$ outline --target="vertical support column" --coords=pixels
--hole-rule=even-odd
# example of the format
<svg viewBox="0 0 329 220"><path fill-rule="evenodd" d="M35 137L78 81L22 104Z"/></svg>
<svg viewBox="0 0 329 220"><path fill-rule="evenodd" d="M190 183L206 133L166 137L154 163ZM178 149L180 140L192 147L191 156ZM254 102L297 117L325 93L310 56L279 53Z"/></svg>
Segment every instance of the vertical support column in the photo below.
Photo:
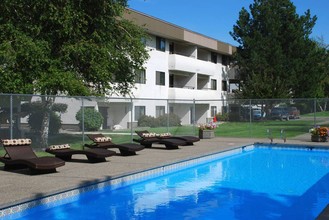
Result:
<svg viewBox="0 0 329 220"><path fill-rule="evenodd" d="M133 100L131 96L130 99L130 121L131 127L130 125L131 138L131 142L133 142Z"/></svg>
<svg viewBox="0 0 329 220"><path fill-rule="evenodd" d="M284 142L285 144L286 140L286 136L285 131L284 129L281 129L280 135L281 133L281 138Z"/></svg>
<svg viewBox="0 0 329 220"><path fill-rule="evenodd" d="M169 132L170 119L169 110L169 99L167 99L167 132Z"/></svg>
<svg viewBox="0 0 329 220"><path fill-rule="evenodd" d="M252 131L251 133L252 126L252 122L253 112L251 104L251 99L249 99L249 136L251 139L252 135Z"/></svg>
<svg viewBox="0 0 329 220"><path fill-rule="evenodd" d="M196 112L196 108L195 99L193 99L193 114L192 112L193 116L192 114L193 129L193 133L195 134L196 130L196 114L195 116Z"/></svg>
<svg viewBox="0 0 329 220"><path fill-rule="evenodd" d="M273 143L273 138L271 129L267 129L267 135L270 140L271 143Z"/></svg>
<svg viewBox="0 0 329 220"><path fill-rule="evenodd" d="M10 96L10 139L14 138L13 137L13 98L11 94Z"/></svg>
<svg viewBox="0 0 329 220"><path fill-rule="evenodd" d="M84 116L85 118L84 111L84 99L82 96L81 106L82 104L82 110L81 108L82 114L82 134L83 148L84 149L85 138L84 131L85 131L84 124Z"/></svg>
<svg viewBox="0 0 329 220"><path fill-rule="evenodd" d="M317 101L315 97L314 100L314 107L313 105L314 109L314 128L316 125L316 109Z"/></svg>

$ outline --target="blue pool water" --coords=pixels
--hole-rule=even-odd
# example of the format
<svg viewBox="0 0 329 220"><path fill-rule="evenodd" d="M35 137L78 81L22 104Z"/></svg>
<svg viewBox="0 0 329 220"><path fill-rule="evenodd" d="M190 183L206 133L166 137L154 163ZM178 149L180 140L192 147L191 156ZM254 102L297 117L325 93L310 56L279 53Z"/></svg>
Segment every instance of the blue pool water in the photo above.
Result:
<svg viewBox="0 0 329 220"><path fill-rule="evenodd" d="M20 213L20 219L123 219L204 219L315 219L329 202L329 152L324 150L279 149L260 147L255 147L250 150L224 157L206 164L196 166L152 179L133 184L114 190L105 187L99 190L90 191L69 199L70 202L64 200L50 208L46 206L41 206L30 209L25 213Z"/></svg>

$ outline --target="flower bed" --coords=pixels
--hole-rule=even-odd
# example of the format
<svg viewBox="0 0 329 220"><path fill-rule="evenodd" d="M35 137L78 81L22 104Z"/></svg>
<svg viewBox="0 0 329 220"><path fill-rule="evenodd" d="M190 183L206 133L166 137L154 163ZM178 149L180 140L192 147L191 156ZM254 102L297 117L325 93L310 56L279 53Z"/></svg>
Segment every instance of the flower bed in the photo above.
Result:
<svg viewBox="0 0 329 220"><path fill-rule="evenodd" d="M324 127L316 126L312 128L311 128L309 132L311 133L311 141L314 142L326 142L328 138L329 134L329 129L328 127Z"/></svg>
<svg viewBox="0 0 329 220"><path fill-rule="evenodd" d="M214 138L215 134L214 136L214 130L217 126L217 124L213 122L209 122L211 123L204 124L200 124L199 127L199 138L202 139L209 139Z"/></svg>

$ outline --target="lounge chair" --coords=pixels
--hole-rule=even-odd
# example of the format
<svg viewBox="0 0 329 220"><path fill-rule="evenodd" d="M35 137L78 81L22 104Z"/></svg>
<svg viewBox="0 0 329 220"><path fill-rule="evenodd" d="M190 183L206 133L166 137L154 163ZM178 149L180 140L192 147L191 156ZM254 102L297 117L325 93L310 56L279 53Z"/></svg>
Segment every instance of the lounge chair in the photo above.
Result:
<svg viewBox="0 0 329 220"><path fill-rule="evenodd" d="M144 149L145 148L144 146L132 143L128 143L118 144L113 143L110 137L107 137L102 134L87 134L88 138L94 142L93 144L85 144L86 147L93 148L93 149L102 148L104 149L115 148L119 149L121 155L123 156L127 156L136 155L136 152Z"/></svg>
<svg viewBox="0 0 329 220"><path fill-rule="evenodd" d="M1 142L6 152L4 156L0 158L0 162L4 163L4 170L11 170L25 168L30 168L31 174L56 172L56 168L65 165L64 161L58 158L52 157L37 157L33 150L31 146L30 146L32 142L31 139L2 139Z"/></svg>
<svg viewBox="0 0 329 220"><path fill-rule="evenodd" d="M66 161L68 161L72 160L72 156L77 154L84 155L86 156L89 162L104 162L106 161L106 157L114 156L117 152L104 149L91 149L83 150L71 149L69 144L63 144L61 145L54 145L50 146L46 149L46 153L47 152L56 156L56 157Z"/></svg>
<svg viewBox="0 0 329 220"><path fill-rule="evenodd" d="M166 149L179 149L179 146L184 146L188 144L189 143L183 140L168 138L159 138L157 134L155 133L149 133L149 132L145 130L146 131L134 131L139 135L140 139L133 139L134 141L139 143L147 148L151 148L153 143L158 144L165 145Z"/></svg>
<svg viewBox="0 0 329 220"><path fill-rule="evenodd" d="M156 134L156 137L162 139L176 139L185 141L187 144L185 145L193 145L194 142L196 142L200 141L200 138L195 136L174 136L170 133L159 133L161 134ZM146 130L143 130L145 131L141 131L145 134L146 133L150 133Z"/></svg>

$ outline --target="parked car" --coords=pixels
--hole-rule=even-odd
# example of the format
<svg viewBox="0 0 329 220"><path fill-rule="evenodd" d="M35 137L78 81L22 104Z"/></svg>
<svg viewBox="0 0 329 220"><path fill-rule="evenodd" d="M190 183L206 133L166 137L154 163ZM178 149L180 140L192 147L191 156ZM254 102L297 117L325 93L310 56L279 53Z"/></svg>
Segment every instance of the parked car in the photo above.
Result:
<svg viewBox="0 0 329 220"><path fill-rule="evenodd" d="M288 107L289 117L291 119L296 119L300 118L300 111L295 107Z"/></svg>
<svg viewBox="0 0 329 220"><path fill-rule="evenodd" d="M275 120L276 119L283 120L298 119L300 116L300 111L295 107L276 107L271 110L270 118Z"/></svg>
<svg viewBox="0 0 329 220"><path fill-rule="evenodd" d="M251 119L254 120L261 120L263 116L261 109L257 108L250 109L248 108L241 108L240 114L241 118L241 120L249 121L250 119L250 112L252 114L252 118Z"/></svg>
<svg viewBox="0 0 329 220"><path fill-rule="evenodd" d="M258 120L262 119L262 113L261 109L253 109L252 113L253 111L253 118L254 120Z"/></svg>

